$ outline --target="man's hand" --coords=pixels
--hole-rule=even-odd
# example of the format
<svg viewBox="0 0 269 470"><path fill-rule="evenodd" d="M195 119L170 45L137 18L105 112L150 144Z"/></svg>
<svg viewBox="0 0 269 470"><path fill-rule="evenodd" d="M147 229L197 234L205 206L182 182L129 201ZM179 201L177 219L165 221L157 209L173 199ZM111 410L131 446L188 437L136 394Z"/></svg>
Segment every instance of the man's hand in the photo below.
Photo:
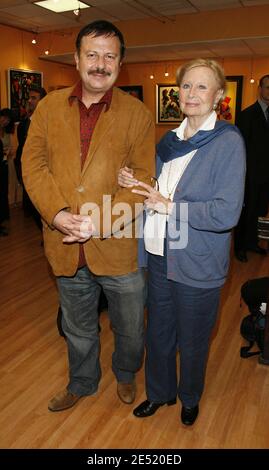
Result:
<svg viewBox="0 0 269 470"><path fill-rule="evenodd" d="M66 235L63 239L63 243L72 243L76 242L83 243L90 239L94 230L94 226L90 216L72 214L62 209L55 217L53 221L54 227L61 232Z"/></svg>

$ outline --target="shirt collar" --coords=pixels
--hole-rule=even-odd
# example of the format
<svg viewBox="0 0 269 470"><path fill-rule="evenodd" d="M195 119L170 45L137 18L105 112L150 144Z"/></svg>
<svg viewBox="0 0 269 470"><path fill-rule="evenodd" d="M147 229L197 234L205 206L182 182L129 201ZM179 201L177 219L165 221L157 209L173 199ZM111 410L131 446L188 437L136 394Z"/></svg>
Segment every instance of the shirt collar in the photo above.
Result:
<svg viewBox="0 0 269 470"><path fill-rule="evenodd" d="M217 115L215 111L211 111L213 112L210 114L206 120L197 131L197 132L200 130L212 130L215 126ZM182 140L184 140L184 131L186 127L187 123L187 118L185 118L179 127L173 130L177 135L178 138Z"/></svg>
<svg viewBox="0 0 269 470"><path fill-rule="evenodd" d="M75 99L80 100L78 101L82 102L82 81L80 80L75 86L69 96L69 102L70 106L72 105ZM106 111L108 110L111 104L113 91L113 88L110 88L102 97L97 104L105 104L106 106Z"/></svg>
<svg viewBox="0 0 269 470"><path fill-rule="evenodd" d="M264 113L265 113L266 110L268 106L267 103L266 103L261 99L259 97L258 101Z"/></svg>

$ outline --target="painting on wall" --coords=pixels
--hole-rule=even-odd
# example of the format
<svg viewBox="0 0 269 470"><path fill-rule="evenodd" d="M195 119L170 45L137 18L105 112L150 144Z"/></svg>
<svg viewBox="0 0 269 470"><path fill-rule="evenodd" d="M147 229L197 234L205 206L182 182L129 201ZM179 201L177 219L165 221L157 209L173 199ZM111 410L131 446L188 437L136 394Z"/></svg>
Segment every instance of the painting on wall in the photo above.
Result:
<svg viewBox="0 0 269 470"><path fill-rule="evenodd" d="M16 121L19 121L24 118L27 113L27 105L29 97L29 90L32 85L35 85L39 87L43 85L43 77L42 72L28 70L14 69L8 69L8 92L9 106L14 113Z"/></svg>
<svg viewBox="0 0 269 470"><path fill-rule="evenodd" d="M143 87L140 85L136 85L132 86L121 86L117 87L119 88L131 95L137 98L142 101L143 101Z"/></svg>
<svg viewBox="0 0 269 470"><path fill-rule="evenodd" d="M179 92L177 84L156 84L156 121L158 124L163 123L180 123L183 119L183 114L180 109L179 102Z"/></svg>
<svg viewBox="0 0 269 470"><path fill-rule="evenodd" d="M241 110L242 98L242 90L243 76L226 76L227 86L226 94L223 100L220 105L220 109L218 115L219 119L226 120L234 125L236 121L238 116L238 115Z"/></svg>

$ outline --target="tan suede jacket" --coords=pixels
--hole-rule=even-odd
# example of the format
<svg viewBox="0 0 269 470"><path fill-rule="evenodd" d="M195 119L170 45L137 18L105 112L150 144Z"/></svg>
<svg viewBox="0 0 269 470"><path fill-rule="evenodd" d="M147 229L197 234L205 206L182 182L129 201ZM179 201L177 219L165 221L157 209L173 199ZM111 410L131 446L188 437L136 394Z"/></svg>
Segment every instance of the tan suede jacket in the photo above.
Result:
<svg viewBox="0 0 269 470"><path fill-rule="evenodd" d="M115 204L122 202L130 204L129 218L133 221L135 217L134 204L144 199L132 193L130 189L119 188L117 181L118 171L122 166L126 165L134 169L135 177L150 184L150 177L155 174L155 147L154 126L151 114L143 103L114 87L111 105L108 111L102 111L93 134L87 157L82 171L81 168L80 145L80 121L78 103L74 101L71 106L68 99L73 88L68 88L49 93L39 104L33 115L22 157L22 168L24 184L30 197L43 219L44 245L46 255L56 276L73 276L78 266L79 252L79 243L65 244L62 241L64 235L52 226L53 219L60 210L65 208L73 213L93 214L84 203L94 203L100 208L101 227L101 237L91 239L83 245L88 268L97 275L120 275L137 270L137 239L110 235L110 216L112 225L123 213L113 214L113 208L118 208ZM103 207L103 194L112 198L112 207L108 204Z"/></svg>

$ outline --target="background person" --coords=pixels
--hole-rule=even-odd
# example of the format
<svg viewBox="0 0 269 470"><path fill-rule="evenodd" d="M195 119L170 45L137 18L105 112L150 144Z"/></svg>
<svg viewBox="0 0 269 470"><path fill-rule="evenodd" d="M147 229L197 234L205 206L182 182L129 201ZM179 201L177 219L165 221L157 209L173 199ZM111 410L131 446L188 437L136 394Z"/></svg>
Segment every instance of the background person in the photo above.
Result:
<svg viewBox="0 0 269 470"><path fill-rule="evenodd" d="M258 216L267 216L269 199L269 75L264 75L259 82L259 98L255 103L241 112L236 123L242 134L246 145L246 156L247 168L244 204L239 221L234 233L234 243L235 255L240 262L247 262L247 251L251 251L262 255L266 255L266 250L262 248L258 245Z"/></svg>
<svg viewBox="0 0 269 470"><path fill-rule="evenodd" d="M42 87L31 85L29 92L28 107L28 111L26 116L19 124L17 128L17 133L18 145L14 162L17 177L18 181L22 186L23 192L23 200L22 202L24 214L27 216L32 216L36 224L41 231L42 227L42 224L39 212L36 209L28 195L25 189L22 178L21 159L24 145L27 137L28 131L31 121L31 117L36 108L39 101L47 95L46 90Z"/></svg>
<svg viewBox="0 0 269 470"><path fill-rule="evenodd" d="M221 288L225 281L228 269L231 232L239 217L243 201L245 170L245 156L243 140L236 127L222 121L217 121L216 109L225 91L225 77L221 68L215 61L199 59L188 63L176 71L181 110L186 117L180 126L163 137L157 147L157 172L159 191L131 176L127 168L120 172L119 183L125 187L138 186L132 192L145 196L146 209L156 211L147 215L144 230L144 239L148 270L148 317L146 339L146 362L145 367L147 400L143 401L133 412L136 417L143 418L154 414L160 406L175 404L177 395L182 403L181 419L184 425L192 425L196 420L199 410L199 403L203 392L210 337L217 317ZM180 354L180 377L178 382L176 359L177 349ZM185 243L176 232L177 229L185 236ZM187 204L187 211L181 211L181 203ZM145 264L145 257L140 262Z"/></svg>
<svg viewBox="0 0 269 470"><path fill-rule="evenodd" d="M22 158L25 187L44 220L44 243L45 251L57 280L63 317L62 326L67 342L69 361L69 382L66 389L58 393L49 403L50 411L60 411L71 407L83 396L95 394L102 374L99 361L100 343L98 329L98 301L102 286L108 302L108 310L115 339L115 349L112 359L112 366L117 382L117 394L124 403L132 403L135 398L135 374L141 365L144 349L144 276L137 266L137 239L121 236L121 220L117 211L124 204L129 210L126 224L132 227L135 216L135 203L143 201L141 197L119 187L117 181L118 170L125 164L131 167L139 179L149 182L154 170L154 127L151 115L143 103L113 86L119 74L125 48L122 33L108 21L96 21L82 28L77 37L75 59L81 79L75 87L52 92L40 102L33 116ZM98 232L98 217L99 210L101 223L100 238ZM96 205L92 213L85 207L90 204Z"/></svg>
<svg viewBox="0 0 269 470"><path fill-rule="evenodd" d="M0 109L0 133L1 147L0 154L1 152L0 161L0 236L4 236L8 235L8 230L4 225L6 221L10 219L9 202L8 194L9 188L9 181L8 158L11 156L12 150L10 138L10 134L14 133L15 123L13 113L11 109L7 108Z"/></svg>

